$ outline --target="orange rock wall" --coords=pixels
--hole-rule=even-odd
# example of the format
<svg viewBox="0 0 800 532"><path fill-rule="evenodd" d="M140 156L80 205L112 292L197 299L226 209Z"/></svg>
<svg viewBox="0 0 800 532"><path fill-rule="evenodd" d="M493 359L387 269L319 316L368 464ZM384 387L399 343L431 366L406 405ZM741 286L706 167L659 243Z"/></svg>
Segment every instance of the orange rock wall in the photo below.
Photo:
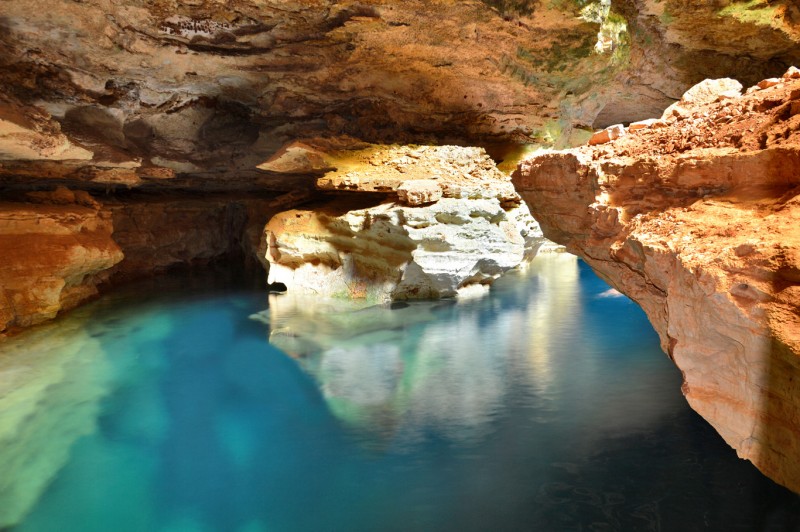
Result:
<svg viewBox="0 0 800 532"><path fill-rule="evenodd" d="M522 162L513 179L547 236L580 256L613 286L641 304L660 337L662 346L684 374L683 391L692 407L710 422L729 444L774 480L800 493L800 230L800 116L794 110L800 95L800 80L785 78L776 86L693 108L683 116L672 117L662 129L636 131L606 145L547 153Z"/></svg>
<svg viewBox="0 0 800 532"><path fill-rule="evenodd" d="M27 327L55 317L58 312L75 306L98 293L98 285L149 275L176 265L208 261L231 252L241 253L256 259L260 237L267 220L274 211L269 200L225 197L192 199L169 198L110 201L102 206L84 193L77 194L89 207L74 203L51 204L61 199L56 193L45 193L41 199L49 204L0 202L0 332ZM68 199L74 199L66 189L59 190Z"/></svg>
<svg viewBox="0 0 800 532"><path fill-rule="evenodd" d="M110 213L78 205L42 205L1 203L0 208L0 332L12 327L23 327L42 322L55 316L59 310L70 308L97 293L95 285L104 278L104 272L123 259L122 251L112 238L112 225Z"/></svg>

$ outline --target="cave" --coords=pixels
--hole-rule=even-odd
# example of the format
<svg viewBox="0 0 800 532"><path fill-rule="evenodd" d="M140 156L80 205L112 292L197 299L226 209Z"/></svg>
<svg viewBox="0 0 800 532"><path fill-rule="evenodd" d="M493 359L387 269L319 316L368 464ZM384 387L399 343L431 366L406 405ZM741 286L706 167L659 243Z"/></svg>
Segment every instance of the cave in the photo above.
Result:
<svg viewBox="0 0 800 532"><path fill-rule="evenodd" d="M191 1L9 0L0 7L0 380L0 530L668 530L800 530L800 7L792 0L494 0L393 2L386 0Z"/></svg>

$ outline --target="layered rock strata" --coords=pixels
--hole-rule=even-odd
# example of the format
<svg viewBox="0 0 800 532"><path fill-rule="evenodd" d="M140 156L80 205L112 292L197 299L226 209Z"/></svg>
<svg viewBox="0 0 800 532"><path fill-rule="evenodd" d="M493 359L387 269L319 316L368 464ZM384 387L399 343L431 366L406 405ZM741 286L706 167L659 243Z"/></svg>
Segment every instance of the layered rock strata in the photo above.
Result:
<svg viewBox="0 0 800 532"><path fill-rule="evenodd" d="M269 282L285 284L290 291L375 300L448 297L483 290L504 272L533 257L543 240L538 228L513 188L508 177L499 172L483 150L477 148L389 146L371 148L350 155L349 161L361 161L319 179L322 187L349 191L351 198L339 197L298 210L282 212L271 219L265 230L266 257L270 263ZM395 192L393 197L373 199L376 190Z"/></svg>
<svg viewBox="0 0 800 532"><path fill-rule="evenodd" d="M100 202L84 191L74 191L61 187L51 192L31 192L20 198L28 201L0 202L0 332L26 327L54 318L59 311L69 309L96 295L103 285L152 274L173 266L205 262L229 254L259 259L258 249L263 228L270 216L281 209L307 201L307 193L293 193L271 198L243 197L230 195L183 198L179 196L133 197Z"/></svg>
<svg viewBox="0 0 800 532"><path fill-rule="evenodd" d="M61 205L0 203L0 308L0 332L10 327L25 327L53 318L59 310L70 308L97 293L96 285L106 278L106 271L122 260L123 254L112 238L113 227L109 212L76 204Z"/></svg>
<svg viewBox="0 0 800 532"><path fill-rule="evenodd" d="M663 127L638 129L604 145L541 154L523 162L512 178L548 237L585 259L604 279L642 305L661 339L661 345L684 374L683 392L693 408L708 420L734 449L773 479L800 493L800 232L800 80L792 69L784 78L737 97L726 83L716 84L721 93L698 103L684 97L677 112L665 113Z"/></svg>
<svg viewBox="0 0 800 532"><path fill-rule="evenodd" d="M0 35L4 53L0 59L0 177L15 186L66 179L85 187L129 187L292 190L298 179L257 167L288 141L303 137L351 135L368 142L452 143L489 146L494 143L566 145L584 137L588 128L644 118L667 106L690 86L706 76L733 76L750 81L780 74L790 62L800 60L797 6L789 0L762 2L723 1L690 3L680 0L483 1L291 0L280 2L174 2L170 0L96 1L17 0L4 4Z"/></svg>

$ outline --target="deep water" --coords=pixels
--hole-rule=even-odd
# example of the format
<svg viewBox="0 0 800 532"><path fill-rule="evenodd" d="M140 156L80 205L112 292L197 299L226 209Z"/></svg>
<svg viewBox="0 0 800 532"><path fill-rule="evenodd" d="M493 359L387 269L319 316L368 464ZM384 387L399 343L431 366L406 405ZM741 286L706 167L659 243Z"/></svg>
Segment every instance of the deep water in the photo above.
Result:
<svg viewBox="0 0 800 532"><path fill-rule="evenodd" d="M123 288L60 319L0 344L0 527L19 532L234 531L587 531L800 530L800 498L766 479L749 463L741 460L686 403L680 392L680 374L658 347L658 339L638 306L611 290L582 263L567 255L540 256L529 272L505 277L484 298L465 301L413 302L366 308L265 292L220 271L174 274Z"/></svg>

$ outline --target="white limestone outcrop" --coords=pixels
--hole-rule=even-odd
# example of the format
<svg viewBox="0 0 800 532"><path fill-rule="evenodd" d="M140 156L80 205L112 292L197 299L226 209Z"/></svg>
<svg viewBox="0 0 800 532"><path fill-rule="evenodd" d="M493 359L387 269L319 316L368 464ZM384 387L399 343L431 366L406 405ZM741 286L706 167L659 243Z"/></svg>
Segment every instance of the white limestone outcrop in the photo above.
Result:
<svg viewBox="0 0 800 532"><path fill-rule="evenodd" d="M391 202L335 214L336 203L283 212L272 218L265 230L270 283L284 283L289 290L326 296L362 298L375 300L451 297L484 288L505 272L532 258L544 239L525 206L504 210L497 199L445 198L433 204L420 207L410 207Z"/></svg>

